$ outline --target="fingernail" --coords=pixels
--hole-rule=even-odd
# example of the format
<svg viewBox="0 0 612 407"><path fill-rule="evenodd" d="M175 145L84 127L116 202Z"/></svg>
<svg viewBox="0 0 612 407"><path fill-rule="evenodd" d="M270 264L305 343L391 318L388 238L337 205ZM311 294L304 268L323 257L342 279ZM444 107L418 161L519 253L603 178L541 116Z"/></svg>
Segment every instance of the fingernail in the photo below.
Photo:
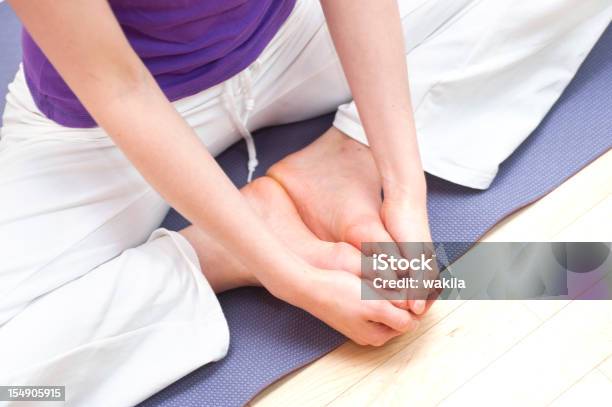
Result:
<svg viewBox="0 0 612 407"><path fill-rule="evenodd" d="M413 305L413 312L417 314L421 314L424 312L425 308L425 301L423 300L416 300Z"/></svg>

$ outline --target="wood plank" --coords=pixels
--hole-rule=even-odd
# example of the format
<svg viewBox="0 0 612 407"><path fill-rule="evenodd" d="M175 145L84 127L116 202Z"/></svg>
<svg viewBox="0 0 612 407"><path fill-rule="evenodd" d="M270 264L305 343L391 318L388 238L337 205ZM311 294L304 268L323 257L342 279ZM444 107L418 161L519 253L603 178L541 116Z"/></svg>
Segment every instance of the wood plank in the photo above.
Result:
<svg viewBox="0 0 612 407"><path fill-rule="evenodd" d="M570 300L553 299L551 300L522 300L521 302L543 322L550 318L570 303Z"/></svg>
<svg viewBox="0 0 612 407"><path fill-rule="evenodd" d="M573 407L582 405L592 407L608 407L612 402L612 382L602 372L597 369L593 370L557 398L550 406L553 407Z"/></svg>
<svg viewBox="0 0 612 407"><path fill-rule="evenodd" d="M569 387L601 362L612 353L612 301L583 301L577 300L565 307L501 357L464 384L461 388L444 400L443 405L480 405L495 399L497 405L517 406L544 405L550 403L565 389Z"/></svg>
<svg viewBox="0 0 612 407"><path fill-rule="evenodd" d="M607 376L608 379L612 381L612 356L611 354L598 368L603 374Z"/></svg>
<svg viewBox="0 0 612 407"><path fill-rule="evenodd" d="M403 405L426 406L435 405L457 388L470 376L475 374L528 333L537 327L540 321L523 307L521 303L516 301L469 301L449 317L439 323L425 334L396 354L333 402L330 406L373 405Z"/></svg>
<svg viewBox="0 0 612 407"><path fill-rule="evenodd" d="M349 342L322 358L290 375L271 386L251 401L253 407L294 405L307 406L319 406L327 404L390 357L403 349L418 338L424 335L441 320L462 306L463 301L438 301L423 319L419 328L415 333L410 333L394 339L383 347L377 348L360 346Z"/></svg>
<svg viewBox="0 0 612 407"><path fill-rule="evenodd" d="M493 229L483 237L482 241L548 241L550 237L559 233L579 217L612 194L612 149L597 159L565 182L549 194L533 204L515 213L502 221Z"/></svg>
<svg viewBox="0 0 612 407"><path fill-rule="evenodd" d="M612 241L612 196L609 196L602 201L590 210L581 216L557 234L551 237L550 241L561 242L567 241L578 242L597 241L608 242ZM555 300L527 300L522 302L543 321L548 319L562 308L569 303L569 300L553 299Z"/></svg>
<svg viewBox="0 0 612 407"><path fill-rule="evenodd" d="M577 219L571 224L556 236L554 241L565 242L612 242L612 195L610 195L585 214Z"/></svg>

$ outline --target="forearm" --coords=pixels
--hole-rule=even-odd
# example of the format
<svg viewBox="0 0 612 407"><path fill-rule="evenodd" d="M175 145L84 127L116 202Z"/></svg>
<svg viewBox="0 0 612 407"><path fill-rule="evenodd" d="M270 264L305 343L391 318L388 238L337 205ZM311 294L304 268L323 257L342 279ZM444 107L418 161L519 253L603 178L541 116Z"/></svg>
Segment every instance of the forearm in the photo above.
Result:
<svg viewBox="0 0 612 407"><path fill-rule="evenodd" d="M252 269L258 271L261 282L279 294L282 287L275 290L274 283L278 280L274 274L296 263L296 258L271 234L195 135L193 131L168 102L154 83L144 84L140 88L135 86L130 93L107 104L105 108L98 110L96 119L111 135L116 143L145 178L167 201L194 224L230 251L232 255Z"/></svg>
<svg viewBox="0 0 612 407"><path fill-rule="evenodd" d="M332 37L346 75L373 154L382 177L386 194L397 192L412 195L424 202L425 183L418 148L409 89L402 28L396 0L323 0L322 2Z"/></svg>

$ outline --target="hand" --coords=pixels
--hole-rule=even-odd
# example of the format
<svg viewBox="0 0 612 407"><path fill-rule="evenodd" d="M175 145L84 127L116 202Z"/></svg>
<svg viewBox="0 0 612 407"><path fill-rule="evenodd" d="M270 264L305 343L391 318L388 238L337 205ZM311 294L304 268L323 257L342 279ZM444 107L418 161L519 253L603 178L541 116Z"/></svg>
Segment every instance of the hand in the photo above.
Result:
<svg viewBox="0 0 612 407"><path fill-rule="evenodd" d="M391 236L395 242L431 242L432 240L430 231L425 198L411 196L402 194L398 196L393 193L387 193L385 190L385 198L381 207L381 218L387 231Z"/></svg>
<svg viewBox="0 0 612 407"><path fill-rule="evenodd" d="M369 292L369 298L379 298L375 300L366 300L362 299L360 278L352 274L341 271L313 269L307 273L308 282L299 286L303 288L300 295L291 302L304 309L316 317L348 337L358 344L365 345L381 346L391 339L406 332L415 330L418 326L418 320L409 312L395 306L389 301L380 296L379 290Z"/></svg>
<svg viewBox="0 0 612 407"><path fill-rule="evenodd" d="M418 192L410 194L404 192L390 191L385 190L385 197L381 209L381 217L386 229L400 249L404 258L414 258L423 253L429 256L433 251L433 246L425 244L417 252L414 245L401 244L406 242L425 243L432 242L428 219L425 192ZM416 292L411 292L409 301L411 309L417 314L422 314L430 307L435 299L436 294L425 290L420 290ZM433 271L417 277L430 279L438 277L438 270L435 266Z"/></svg>

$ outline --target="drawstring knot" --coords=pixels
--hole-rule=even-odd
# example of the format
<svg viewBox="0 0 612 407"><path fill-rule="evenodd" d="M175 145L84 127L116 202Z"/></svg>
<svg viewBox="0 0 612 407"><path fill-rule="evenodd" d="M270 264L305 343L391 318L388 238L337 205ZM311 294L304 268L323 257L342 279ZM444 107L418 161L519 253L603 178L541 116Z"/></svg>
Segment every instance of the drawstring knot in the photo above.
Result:
<svg viewBox="0 0 612 407"><path fill-rule="evenodd" d="M257 159L257 154L253 137L247 125L251 113L255 107L255 101L252 88L252 75L257 73L260 67L260 63L257 59L251 66L241 72L235 77L230 79L225 82L223 95L224 105L229 114L234 125L244 139L247 147L248 159L247 167L248 171L247 182L251 182L254 173L259 163ZM243 97L243 106L239 106L234 95L234 83L238 82L238 94Z"/></svg>

